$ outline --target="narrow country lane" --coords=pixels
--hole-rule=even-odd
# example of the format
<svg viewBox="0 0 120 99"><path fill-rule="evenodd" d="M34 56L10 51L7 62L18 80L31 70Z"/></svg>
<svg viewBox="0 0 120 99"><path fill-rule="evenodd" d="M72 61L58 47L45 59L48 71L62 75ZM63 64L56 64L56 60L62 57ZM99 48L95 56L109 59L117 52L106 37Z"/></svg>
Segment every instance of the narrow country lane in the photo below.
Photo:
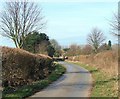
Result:
<svg viewBox="0 0 120 99"><path fill-rule="evenodd" d="M92 79L91 74L88 72L89 71L81 67L71 63L65 62L58 62L63 65L67 68L67 72L59 79L48 86L48 87L37 93L30 97L88 97L90 93L90 91L92 87Z"/></svg>

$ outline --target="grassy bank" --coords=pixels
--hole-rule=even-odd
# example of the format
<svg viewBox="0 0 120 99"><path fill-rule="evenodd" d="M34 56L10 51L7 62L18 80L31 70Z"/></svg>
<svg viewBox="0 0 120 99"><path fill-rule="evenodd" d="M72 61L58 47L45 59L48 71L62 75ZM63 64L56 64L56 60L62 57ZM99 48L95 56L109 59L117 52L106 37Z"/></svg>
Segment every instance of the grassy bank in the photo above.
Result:
<svg viewBox="0 0 120 99"><path fill-rule="evenodd" d="M10 94L7 94L10 89L8 88L5 89L7 90L4 90L3 95L4 99L6 97L14 97L16 99L24 98L32 95L37 92L46 87L51 83L56 80L66 71L65 67L61 66L63 65L57 64L56 63L55 69L46 79L38 81L30 85L26 85L21 87L22 88L19 88L14 92Z"/></svg>
<svg viewBox="0 0 120 99"><path fill-rule="evenodd" d="M74 62L74 63L83 67L90 71L92 75L93 79L93 88L91 93L91 97L118 97L118 77L114 76L111 76L103 71L92 66L82 64L78 62Z"/></svg>
<svg viewBox="0 0 120 99"><path fill-rule="evenodd" d="M74 61L78 61L83 64L87 64L91 66L93 66L99 68L103 71L112 76L119 74L118 73L118 58L119 60L118 56L118 52L113 50L109 50L111 51L107 51L101 52L96 54L84 55L73 56L69 57L69 60Z"/></svg>

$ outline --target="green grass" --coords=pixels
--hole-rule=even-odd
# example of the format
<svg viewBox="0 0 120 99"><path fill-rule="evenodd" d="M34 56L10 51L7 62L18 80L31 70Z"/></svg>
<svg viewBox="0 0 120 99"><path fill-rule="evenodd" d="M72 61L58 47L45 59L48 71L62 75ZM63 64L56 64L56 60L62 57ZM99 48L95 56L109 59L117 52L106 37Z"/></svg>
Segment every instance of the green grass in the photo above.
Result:
<svg viewBox="0 0 120 99"><path fill-rule="evenodd" d="M23 86L15 91L15 92L8 94L6 94L9 89L10 88L6 88L6 90L3 94L3 98L10 97L8 98L17 99L22 99L26 97L30 96L37 92L46 87L51 83L54 81L56 81L66 70L66 68L59 64L56 64L55 69L46 79L38 81L31 85L27 85Z"/></svg>
<svg viewBox="0 0 120 99"><path fill-rule="evenodd" d="M101 70L98 69L92 66L87 65L78 63L79 62L76 63L75 61L75 64L79 65L90 71L92 75L93 79L93 88L91 93L91 97L118 97L118 88L117 90L118 86L118 77L112 76L110 76Z"/></svg>

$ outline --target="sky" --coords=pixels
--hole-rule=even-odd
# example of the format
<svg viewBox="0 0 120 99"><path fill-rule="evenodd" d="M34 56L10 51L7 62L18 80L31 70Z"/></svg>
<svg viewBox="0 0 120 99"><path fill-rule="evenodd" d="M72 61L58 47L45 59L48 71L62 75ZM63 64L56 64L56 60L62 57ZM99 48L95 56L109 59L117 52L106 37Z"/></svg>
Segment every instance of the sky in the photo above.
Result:
<svg viewBox="0 0 120 99"><path fill-rule="evenodd" d="M44 32L48 35L50 39L56 39L60 45L64 46L68 46L71 44L78 44L82 45L87 44L87 36L90 32L91 33L92 28L96 27L102 30L102 31L106 37L106 41L107 43L109 39L110 40L114 43L117 43L117 41L113 35L111 33L110 20L113 20L113 13L117 13L118 8L118 4L115 0L115 2L96 2L95 0L92 2L87 2L89 1L83 2L78 2L74 1L70 2L69 1L65 2L61 1L62 2L54 2L56 1L48 2L37 2L39 6L41 6L43 10L42 14L45 16L45 20L47 20L46 28L45 28L41 31ZM0 46L6 46L15 47L13 42L10 39L0 36ZM1 2L0 5L0 11L2 10L2 6L4 2Z"/></svg>

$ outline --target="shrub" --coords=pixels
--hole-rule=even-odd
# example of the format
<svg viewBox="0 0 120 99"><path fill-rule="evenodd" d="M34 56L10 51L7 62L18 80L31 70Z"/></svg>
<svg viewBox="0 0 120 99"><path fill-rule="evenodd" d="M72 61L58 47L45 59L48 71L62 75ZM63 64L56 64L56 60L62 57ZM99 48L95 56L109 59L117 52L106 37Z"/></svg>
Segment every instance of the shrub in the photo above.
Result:
<svg viewBox="0 0 120 99"><path fill-rule="evenodd" d="M19 88L14 91L14 88L10 88L10 87L4 89L2 96L2 98L6 98L4 99L9 98L22 99L32 95L37 92L46 87L51 83L54 81L56 81L66 70L66 68L59 64L54 63L54 67L55 67L51 74L49 75L48 76L48 77L42 80L37 81L29 85L25 85Z"/></svg>
<svg viewBox="0 0 120 99"><path fill-rule="evenodd" d="M30 53L27 51L21 50L23 49L14 48L2 47L2 72L3 78L2 76L3 82L3 86L12 86L14 87L19 85L19 86L32 83L33 82L37 80L45 78L50 72L53 67L52 66L52 58L51 58L48 56L43 55L39 54L40 55Z"/></svg>

